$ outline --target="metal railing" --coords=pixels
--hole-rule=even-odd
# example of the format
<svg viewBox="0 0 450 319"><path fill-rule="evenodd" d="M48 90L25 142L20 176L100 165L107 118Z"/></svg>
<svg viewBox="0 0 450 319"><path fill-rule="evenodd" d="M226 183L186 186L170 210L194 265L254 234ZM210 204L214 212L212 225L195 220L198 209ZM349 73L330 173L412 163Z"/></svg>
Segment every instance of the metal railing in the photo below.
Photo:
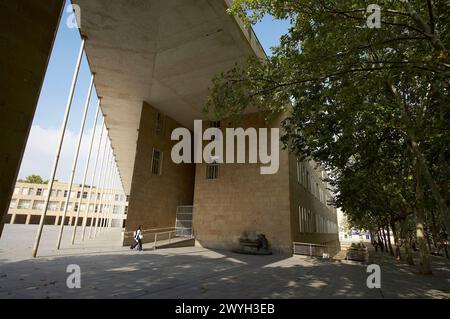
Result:
<svg viewBox="0 0 450 319"><path fill-rule="evenodd" d="M312 257L330 258L336 254L340 249L336 246L320 244L293 242L293 255L304 255Z"/></svg>
<svg viewBox="0 0 450 319"><path fill-rule="evenodd" d="M164 244L169 244L175 239L177 238L190 239L194 237L191 235L185 235L179 236L178 234L179 230L176 229L168 231L156 232L155 231L150 229L151 230L143 230L142 232L145 238L147 236L152 236L154 240L145 242L149 243L153 242L153 249L156 250L158 242L164 241L168 242ZM133 231L129 231L127 232L123 232L123 236L128 238L131 237L134 232ZM148 235L145 234L147 233Z"/></svg>
<svg viewBox="0 0 450 319"><path fill-rule="evenodd" d="M176 230L172 230L174 231L168 231L164 232L154 233L154 244L153 249L156 250L158 238L160 235L164 235L167 234L168 236L166 237L169 237L161 240L168 240L168 244L170 244L172 238L176 237ZM174 234L174 236L171 235Z"/></svg>

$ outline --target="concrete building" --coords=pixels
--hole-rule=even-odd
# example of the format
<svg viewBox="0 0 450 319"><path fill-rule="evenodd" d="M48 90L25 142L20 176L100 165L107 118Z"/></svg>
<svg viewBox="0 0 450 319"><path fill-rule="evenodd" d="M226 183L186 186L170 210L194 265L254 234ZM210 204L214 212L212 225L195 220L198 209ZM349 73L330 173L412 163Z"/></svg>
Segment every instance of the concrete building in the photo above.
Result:
<svg viewBox="0 0 450 319"><path fill-rule="evenodd" d="M47 184L40 184L17 182L13 194L10 204L6 220L6 224L39 224L48 189ZM102 194L97 188L93 188L87 219L87 226L91 225L92 219L96 224L96 218L97 214L102 219L107 217L107 210L112 215L112 227L124 227L128 209L128 204L124 195L118 194L113 190L106 189ZM82 225L86 212L89 194L91 191L90 187L86 187L81 195L81 186L78 184L74 184L70 193L65 225L74 225L77 213L79 212L78 226ZM50 198L48 211L45 220L45 225L60 225L66 200L68 195L67 190L68 183L55 182ZM80 207L78 207L80 197L82 197Z"/></svg>
<svg viewBox="0 0 450 319"><path fill-rule="evenodd" d="M250 57L265 58L265 53L253 31L245 27L241 21L225 12L232 0L172 0L132 1L72 0L81 10L81 35L86 38L85 51L95 78L96 90L102 98L102 109L117 161L124 190L130 197L125 236L125 245L131 240L131 232L139 225L143 225L145 239L151 241L154 234L181 229L191 230L198 244L209 248L232 249L244 232L260 232L266 235L274 251L291 254L293 241L339 246L336 211L326 203L330 196L322 179L324 173L313 163L301 163L295 156L280 148L280 170L274 175L260 175L259 164L175 164L170 157L172 146L176 143L169 138L173 129L179 127L193 128L194 120L204 120L204 126L237 127L231 120L224 119L220 121L203 112L212 78L217 74L245 61ZM11 138L18 141L5 146L6 155L0 161L2 188L0 205L7 206L14 190L13 181L16 176L34 110L64 1L55 1L44 9L32 1L18 0L13 4L1 3L0 17L10 21L3 43L18 56L23 56L34 63L21 65L17 59L2 63L9 76L8 95L0 97L0 105L7 105L1 124L4 131L12 131ZM240 120L239 127L266 127L261 114L249 113ZM28 83L34 83L33 87L24 91L22 77L29 77ZM281 118L273 120L268 127L279 127ZM26 31L26 27L34 29L32 39ZM19 111L16 106L19 101L23 106ZM13 20L17 16L26 21Z"/></svg>

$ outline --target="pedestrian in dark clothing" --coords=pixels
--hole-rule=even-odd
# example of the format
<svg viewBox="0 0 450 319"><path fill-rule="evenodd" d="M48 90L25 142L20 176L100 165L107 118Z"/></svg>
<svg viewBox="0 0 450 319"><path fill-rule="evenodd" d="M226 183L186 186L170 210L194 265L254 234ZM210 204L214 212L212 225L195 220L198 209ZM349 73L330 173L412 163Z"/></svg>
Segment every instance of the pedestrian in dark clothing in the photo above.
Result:
<svg viewBox="0 0 450 319"><path fill-rule="evenodd" d="M137 245L139 251L142 251L142 241L143 237L141 227L140 225L137 230L134 232L133 236L134 242L130 247L130 249L134 249Z"/></svg>

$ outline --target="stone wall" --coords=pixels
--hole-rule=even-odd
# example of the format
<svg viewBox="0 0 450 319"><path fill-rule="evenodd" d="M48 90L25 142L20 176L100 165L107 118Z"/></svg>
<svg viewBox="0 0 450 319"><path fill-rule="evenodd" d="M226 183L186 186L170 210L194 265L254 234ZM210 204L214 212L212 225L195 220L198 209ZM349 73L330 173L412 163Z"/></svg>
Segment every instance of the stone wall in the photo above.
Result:
<svg viewBox="0 0 450 319"><path fill-rule="evenodd" d="M176 208L180 205L192 205L193 201L195 164L175 164L171 159L171 148L177 142L170 139L172 130L182 126L163 114L163 125L160 133L156 130L158 111L144 101L142 110L133 176L130 195L126 227L125 245L129 243L132 232L141 224L144 231L144 242L152 241L152 233L173 230L175 226L176 214ZM152 165L153 149L157 149L163 152L161 175L152 174Z"/></svg>
<svg viewBox="0 0 450 319"><path fill-rule="evenodd" d="M198 244L210 248L231 250L238 244L238 239L244 231L264 233L274 251L290 254L292 243L290 231L289 186L288 155L286 151L280 150L280 165L278 173L271 175L260 175L260 164L219 164L219 178L211 180L206 178L206 164L197 164L195 183L193 218L194 234ZM225 127L279 127L280 118L275 120L269 125L265 125L261 114L252 114L244 116L241 122L236 123L230 120L221 120L221 128L225 135ZM204 122L203 129L208 128L208 123Z"/></svg>
<svg viewBox="0 0 450 319"><path fill-rule="evenodd" d="M319 215L337 224L337 216L336 211L333 207L325 205L299 182L297 176L297 157L290 153L289 158L289 166L290 202L292 227L291 230L293 241L318 244L325 243L332 245L338 245L338 232L334 233L300 232L299 210L299 206L302 206L312 211L315 215ZM312 167L309 167L311 171L312 173Z"/></svg>

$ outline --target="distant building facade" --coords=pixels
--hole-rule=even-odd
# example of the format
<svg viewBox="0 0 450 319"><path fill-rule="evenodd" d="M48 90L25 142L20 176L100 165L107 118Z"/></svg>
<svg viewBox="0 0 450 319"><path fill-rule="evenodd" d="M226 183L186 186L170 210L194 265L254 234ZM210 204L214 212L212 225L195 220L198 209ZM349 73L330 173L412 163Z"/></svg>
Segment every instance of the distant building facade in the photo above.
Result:
<svg viewBox="0 0 450 319"><path fill-rule="evenodd" d="M60 225L66 200L68 196L69 200L67 212L65 220L65 225L74 225L77 213L79 211L79 216L78 225L81 226L86 215L87 205L91 188L86 186L84 188L83 194L81 194L81 185L74 184L69 195L67 190L68 188L68 183L60 182L54 182L52 191L49 202L45 220L45 225ZM17 182L14 190L7 217L6 224L39 224L48 191L48 184L42 184ZM87 216L87 225L91 224L92 218L95 222L98 213L99 218L113 218L112 227L124 227L127 215L128 205L126 196L117 193L113 190L107 189L102 192L95 187L92 190L92 195ZM78 204L81 196L81 205Z"/></svg>

